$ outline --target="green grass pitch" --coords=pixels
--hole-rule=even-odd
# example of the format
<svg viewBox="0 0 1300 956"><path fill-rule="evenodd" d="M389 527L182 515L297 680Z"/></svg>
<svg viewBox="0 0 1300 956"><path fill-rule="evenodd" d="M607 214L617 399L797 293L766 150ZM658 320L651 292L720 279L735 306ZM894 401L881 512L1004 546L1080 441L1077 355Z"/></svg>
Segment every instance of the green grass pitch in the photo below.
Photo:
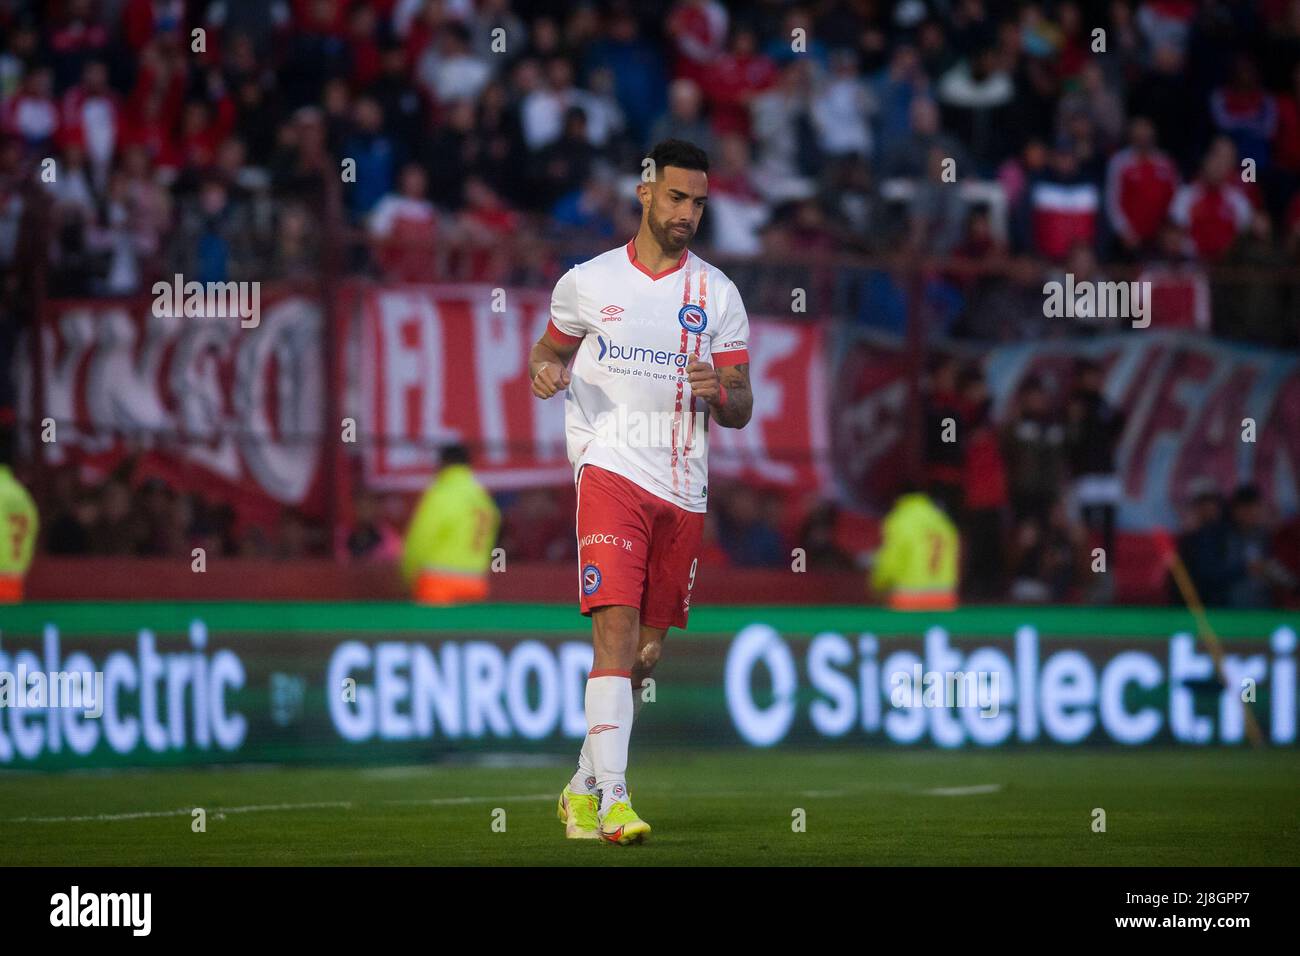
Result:
<svg viewBox="0 0 1300 956"><path fill-rule="evenodd" d="M635 747L629 781L637 810L655 829L650 843L624 848L566 839L555 815L556 798L571 769L568 760L523 759L511 767L459 762L400 767L328 768L251 767L65 774L0 773L0 865L1044 865L1300 865L1300 755L1293 751L1162 750L1014 751L657 751ZM206 808L207 832L192 832L193 807ZM1106 833L1093 831L1093 809L1105 810ZM797 808L806 812L805 832L793 831ZM493 829L494 810L504 809L504 833Z"/></svg>

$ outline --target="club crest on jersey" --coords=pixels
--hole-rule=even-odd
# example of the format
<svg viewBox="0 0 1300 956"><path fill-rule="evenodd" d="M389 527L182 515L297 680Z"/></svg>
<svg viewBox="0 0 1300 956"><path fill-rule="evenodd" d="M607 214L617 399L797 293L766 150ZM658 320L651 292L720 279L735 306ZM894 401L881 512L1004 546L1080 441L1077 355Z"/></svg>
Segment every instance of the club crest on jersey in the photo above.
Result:
<svg viewBox="0 0 1300 956"><path fill-rule="evenodd" d="M679 312L679 322L683 328L692 333L702 333L707 325L707 314L704 309L695 304L688 304L683 306Z"/></svg>
<svg viewBox="0 0 1300 956"><path fill-rule="evenodd" d="M602 580L599 569L595 565L589 564L582 569L582 589L584 594L589 596L596 592L599 588Z"/></svg>

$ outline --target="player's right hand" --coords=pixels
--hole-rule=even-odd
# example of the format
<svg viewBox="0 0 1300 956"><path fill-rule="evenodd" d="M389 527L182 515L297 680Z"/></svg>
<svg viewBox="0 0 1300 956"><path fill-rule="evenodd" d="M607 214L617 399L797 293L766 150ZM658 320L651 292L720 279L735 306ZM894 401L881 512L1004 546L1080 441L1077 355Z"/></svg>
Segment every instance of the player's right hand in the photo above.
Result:
<svg viewBox="0 0 1300 956"><path fill-rule="evenodd" d="M542 399L547 399L553 396L559 391L567 388L571 381L571 376L567 368L552 362L545 362L534 377L532 383L533 394Z"/></svg>

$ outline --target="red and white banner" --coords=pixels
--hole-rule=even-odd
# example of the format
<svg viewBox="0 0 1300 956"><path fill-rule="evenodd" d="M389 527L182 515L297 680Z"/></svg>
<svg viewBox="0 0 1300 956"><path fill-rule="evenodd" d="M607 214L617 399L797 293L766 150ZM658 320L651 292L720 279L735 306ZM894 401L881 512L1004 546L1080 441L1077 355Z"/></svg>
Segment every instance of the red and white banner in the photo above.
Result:
<svg viewBox="0 0 1300 956"><path fill-rule="evenodd" d="M41 322L44 394L38 414L51 422L39 449L49 466L78 465L89 477L106 475L134 456L133 482L158 477L182 489L200 491L234 504L243 515L267 520L288 504L310 515L323 514L321 437L324 379L321 309L315 300L296 294L279 294L263 289L257 327L243 328L240 318L159 314L151 299L53 302ZM29 407L33 378L29 363L19 363L19 399ZM25 406L25 418L39 410Z"/></svg>
<svg viewBox="0 0 1300 956"><path fill-rule="evenodd" d="M983 354L983 367L994 398L994 417L1001 421L1009 413L1017 388L1028 375L1037 375L1060 401L1069 390L1074 360L1085 356L1103 364L1106 396L1126 414L1126 425L1115 455L1123 492L1118 521L1126 530L1141 531L1178 526L1176 509L1188 501L1194 481L1209 477L1227 494L1239 483L1253 480L1281 516L1294 513L1300 503L1300 360L1284 352L1235 346L1192 334L1153 330L1086 340L1045 342L997 347ZM861 342L848 350L836 373L835 458L841 479L859 501L874 509L885 509L903 471L897 466L905 450L908 364L899 341Z"/></svg>
<svg viewBox="0 0 1300 956"><path fill-rule="evenodd" d="M421 491L429 482L440 445L461 441L476 449L475 470L488 488L503 489L569 482L573 476L564 455L563 401L540 402L529 391L528 352L544 330L549 314L549 294L540 291L496 290L487 286L410 286L370 288L362 296L361 401L357 423L359 440L366 446L366 484L377 490Z"/></svg>
<svg viewBox="0 0 1300 956"><path fill-rule="evenodd" d="M366 447L366 483L377 490L420 491L429 481L439 445L458 440L477 449L475 468L487 487L498 490L570 482L573 474L565 453L563 401L538 401L530 392L527 355L549 318L549 292L495 289L487 286L436 287L398 286L369 289L363 296L360 364L361 406L357 435ZM824 455L828 447L822 330L817 324L757 320L751 321L750 372L756 397L753 421L743 430L710 429L710 467L715 475L784 487L821 488L828 482Z"/></svg>
<svg viewBox="0 0 1300 956"><path fill-rule="evenodd" d="M1237 346L1193 334L1153 331L1112 336L1086 342L1010 346L992 350L985 367L995 399L994 415L1005 414L1022 379L1035 374L1059 393L1068 387L1073 361L1084 356L1099 362L1105 371L1105 394L1127 417L1115 455L1122 488L1119 524L1135 532L1178 525L1177 509L1189 502L1196 480L1210 478L1225 495L1241 483L1252 481L1281 516L1294 514L1300 501L1300 362L1293 353Z"/></svg>
<svg viewBox="0 0 1300 956"><path fill-rule="evenodd" d="M829 495L831 491L830 438L825 349L826 326L822 323L751 318L749 354L754 403L752 419L745 429L709 428L709 467L712 475L763 485Z"/></svg>

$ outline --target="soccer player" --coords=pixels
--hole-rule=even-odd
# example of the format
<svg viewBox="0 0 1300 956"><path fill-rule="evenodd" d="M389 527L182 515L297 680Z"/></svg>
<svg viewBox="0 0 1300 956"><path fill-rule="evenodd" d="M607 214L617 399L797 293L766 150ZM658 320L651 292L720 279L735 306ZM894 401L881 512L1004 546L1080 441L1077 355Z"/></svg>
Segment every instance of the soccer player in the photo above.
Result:
<svg viewBox="0 0 1300 956"><path fill-rule="evenodd" d="M574 267L559 280L553 293L549 324L529 355L533 394L545 400L565 390L567 456L575 468L580 606L593 624L594 663L586 684L585 707L588 730L573 777L560 796L559 813L569 838L596 838L623 845L644 841L651 829L632 809L626 778L629 740L644 681L658 661L668 627L685 628L698 561L707 492L707 437L710 419L720 427L743 428L751 418L752 398L748 372L748 319L737 288L723 273L687 250L708 199L708 156L694 144L668 139L654 146L637 193L643 211L639 230L630 242Z"/></svg>

